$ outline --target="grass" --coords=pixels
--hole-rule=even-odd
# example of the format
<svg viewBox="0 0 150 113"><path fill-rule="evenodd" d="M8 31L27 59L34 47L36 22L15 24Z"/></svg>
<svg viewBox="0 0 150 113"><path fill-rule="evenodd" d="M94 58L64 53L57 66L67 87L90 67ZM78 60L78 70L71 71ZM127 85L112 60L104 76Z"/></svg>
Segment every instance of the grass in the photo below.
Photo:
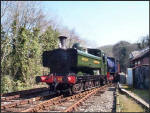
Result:
<svg viewBox="0 0 150 113"><path fill-rule="evenodd" d="M119 97L120 109L121 111L119 112L145 112L145 110L133 100L125 95L119 93Z"/></svg>
<svg viewBox="0 0 150 113"><path fill-rule="evenodd" d="M150 102L150 99L149 90L141 89L135 89L130 86L123 84L125 85L122 85L123 88L133 93L135 93L133 94L141 98L148 103Z"/></svg>
<svg viewBox="0 0 150 113"><path fill-rule="evenodd" d="M148 104L150 100L149 91L147 90L140 90L134 89L133 92L135 94L144 100L145 100Z"/></svg>

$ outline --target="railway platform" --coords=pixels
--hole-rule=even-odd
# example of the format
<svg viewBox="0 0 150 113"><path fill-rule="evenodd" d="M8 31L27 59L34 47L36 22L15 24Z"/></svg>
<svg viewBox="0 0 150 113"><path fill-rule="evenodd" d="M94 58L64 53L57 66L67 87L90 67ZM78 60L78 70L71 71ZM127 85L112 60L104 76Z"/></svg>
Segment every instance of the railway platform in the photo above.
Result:
<svg viewBox="0 0 150 113"><path fill-rule="evenodd" d="M121 92L124 93L133 99L138 103L142 105L144 108L149 109L150 108L148 103L141 98L137 96L137 95L130 91L127 91L127 90L123 88L122 84L118 84L118 87Z"/></svg>

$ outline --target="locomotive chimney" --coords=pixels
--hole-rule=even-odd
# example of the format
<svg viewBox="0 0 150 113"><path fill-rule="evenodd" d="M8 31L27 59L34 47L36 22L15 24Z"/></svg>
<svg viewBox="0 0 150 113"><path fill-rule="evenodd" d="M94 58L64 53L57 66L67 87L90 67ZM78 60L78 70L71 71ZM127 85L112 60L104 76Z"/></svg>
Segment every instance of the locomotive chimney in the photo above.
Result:
<svg viewBox="0 0 150 113"><path fill-rule="evenodd" d="M59 38L60 43L59 47L63 49L66 49L65 42L67 38L68 37L62 36L57 37Z"/></svg>

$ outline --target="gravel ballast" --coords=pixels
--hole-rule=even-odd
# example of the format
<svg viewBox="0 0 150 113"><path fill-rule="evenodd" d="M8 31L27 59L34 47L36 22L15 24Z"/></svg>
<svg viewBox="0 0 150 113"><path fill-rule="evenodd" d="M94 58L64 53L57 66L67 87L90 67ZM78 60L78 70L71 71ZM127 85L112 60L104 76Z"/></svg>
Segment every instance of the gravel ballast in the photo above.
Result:
<svg viewBox="0 0 150 113"><path fill-rule="evenodd" d="M78 107L76 111L81 112L115 112L115 108L114 97L115 87L110 87L103 93L98 92L97 94L90 97L85 101L84 101L82 105Z"/></svg>

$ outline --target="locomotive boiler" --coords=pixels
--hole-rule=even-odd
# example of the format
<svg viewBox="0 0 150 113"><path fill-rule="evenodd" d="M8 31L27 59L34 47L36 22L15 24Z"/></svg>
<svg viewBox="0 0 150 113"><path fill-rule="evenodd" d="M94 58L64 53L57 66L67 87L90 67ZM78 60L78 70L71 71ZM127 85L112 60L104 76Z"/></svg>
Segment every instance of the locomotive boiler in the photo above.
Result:
<svg viewBox="0 0 150 113"><path fill-rule="evenodd" d="M81 47L79 43L75 43L71 48L66 49L65 46L65 41L67 37L63 36L59 36L60 42L60 47L51 51L44 51L42 57L42 62L44 67L46 67L50 68L50 73L47 75L41 76L37 76L36 78L36 82L44 82L48 84L50 88L51 91L58 91L58 90L62 92L76 93L82 91L82 90L86 90L90 88L95 87L102 85L106 83L108 79L106 75L108 74L107 71L108 64L107 63L107 58L104 53L104 52L98 49L89 48Z"/></svg>

